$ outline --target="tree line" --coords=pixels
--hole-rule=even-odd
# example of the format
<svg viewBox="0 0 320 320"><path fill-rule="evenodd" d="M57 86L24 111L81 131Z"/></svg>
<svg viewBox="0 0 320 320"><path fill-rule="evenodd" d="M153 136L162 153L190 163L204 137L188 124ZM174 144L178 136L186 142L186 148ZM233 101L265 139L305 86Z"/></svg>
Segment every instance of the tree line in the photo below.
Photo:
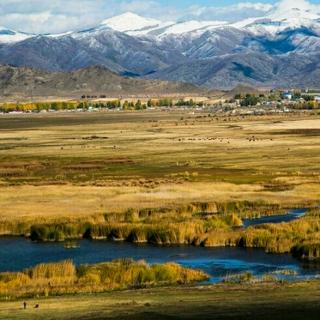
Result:
<svg viewBox="0 0 320 320"><path fill-rule="evenodd" d="M141 100L133 101L127 101L115 100L103 102L91 102L85 101L79 102L75 101L61 102L49 102L27 103L4 103L0 105L0 112L4 113L15 112L33 112L50 111L73 110L107 109L137 110L144 110L148 108L157 107L161 107L186 106L190 107L203 106L203 102L196 103L193 99L188 100L180 99L175 102L171 99L166 98L164 99L149 99L145 104Z"/></svg>

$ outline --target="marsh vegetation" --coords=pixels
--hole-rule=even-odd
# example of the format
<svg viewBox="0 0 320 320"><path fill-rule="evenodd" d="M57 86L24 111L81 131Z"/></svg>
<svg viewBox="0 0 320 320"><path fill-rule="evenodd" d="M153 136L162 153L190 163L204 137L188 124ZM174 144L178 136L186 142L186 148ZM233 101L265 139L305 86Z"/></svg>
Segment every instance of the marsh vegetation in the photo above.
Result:
<svg viewBox="0 0 320 320"><path fill-rule="evenodd" d="M157 286L184 284L189 284L206 280L208 279L208 275L201 271L185 268L173 263L149 265L143 261L136 262L129 259L122 259L111 262L92 265L83 265L76 267L71 260L58 263L45 264L41 264L22 272L0 273L0 299L7 300L22 297L47 297L53 295L58 295L74 293L96 293L119 289L133 289Z"/></svg>
<svg viewBox="0 0 320 320"><path fill-rule="evenodd" d="M119 112L104 112L92 114L46 114L3 116L0 120L1 141L0 160L0 190L1 220L0 231L2 235L24 235L38 241L62 241L77 238L107 239L158 244L189 244L205 246L238 246L263 248L268 252L291 252L306 259L318 259L319 231L319 216L311 213L300 220L277 225L268 224L241 229L243 219L283 213L290 208L315 208L318 204L320 189L318 164L320 159L318 136L299 133L318 128L320 121L317 115L308 114L240 117L216 117L209 113L175 110L170 111Z"/></svg>

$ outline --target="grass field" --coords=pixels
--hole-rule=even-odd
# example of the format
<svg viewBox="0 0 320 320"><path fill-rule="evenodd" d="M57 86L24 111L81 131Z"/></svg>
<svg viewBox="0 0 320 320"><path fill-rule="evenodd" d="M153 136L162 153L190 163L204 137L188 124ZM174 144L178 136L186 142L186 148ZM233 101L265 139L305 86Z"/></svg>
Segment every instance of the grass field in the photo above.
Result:
<svg viewBox="0 0 320 320"><path fill-rule="evenodd" d="M24 311L22 306L23 300L12 302L0 303L0 319L13 320L69 320L73 319L86 320L119 319L141 319L227 319L242 320L246 319L277 320L284 319L289 320L318 319L320 310L320 284L318 280L312 282L285 284L222 285L203 287L191 287L149 289L138 291L115 291L111 293L95 295L69 296L44 299L38 299L26 300L28 308ZM34 309L35 304L39 304L39 309Z"/></svg>
<svg viewBox="0 0 320 320"><path fill-rule="evenodd" d="M262 247L272 252L289 252L298 244L317 246L315 250L303 249L318 258L318 242L320 238L318 216L283 227L252 230L243 235L231 230L241 224L241 218L285 212L286 208L299 207L310 207L318 205L320 196L320 176L319 172L320 150L320 117L311 113L287 114L269 116L231 117L218 117L206 112L181 110L163 111L153 111L135 112L66 113L44 114L2 115L0 119L0 222L0 233L29 235L33 229L34 239L47 240L62 240L87 234L95 238L114 238L139 242L151 242L161 244L186 243L210 246L243 244L247 246ZM53 227L41 226L52 223ZM95 226L87 229L88 224Z"/></svg>
<svg viewBox="0 0 320 320"><path fill-rule="evenodd" d="M166 206L176 206L194 202L258 201L262 200L287 206L304 205L318 200L320 195L319 174L320 147L319 143L320 129L320 118L307 115L241 118L217 118L207 113L191 113L186 111L129 113L115 112L103 113L0 116L0 192L1 218L11 219L70 216L87 216L132 208L156 208Z"/></svg>

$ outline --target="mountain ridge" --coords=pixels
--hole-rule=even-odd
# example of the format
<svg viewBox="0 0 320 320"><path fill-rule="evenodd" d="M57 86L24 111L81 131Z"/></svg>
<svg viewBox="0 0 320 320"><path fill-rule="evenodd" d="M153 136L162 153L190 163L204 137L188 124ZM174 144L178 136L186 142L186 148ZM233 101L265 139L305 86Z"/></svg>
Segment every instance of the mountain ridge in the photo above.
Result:
<svg viewBox="0 0 320 320"><path fill-rule="evenodd" d="M27 66L52 71L71 71L95 65L101 65L121 75L130 75L135 77L192 83L198 86L204 86L210 89L230 89L240 84L268 87L313 86L320 82L319 70L320 34L320 6L312 5L303 0L290 1L284 0L263 17L252 18L234 23L227 23L223 21L198 21L192 20L176 22L164 22L154 19L142 17L132 13L127 13L105 20L96 27L86 30L58 35L25 35L26 39L2 43L0 30L0 64L9 64L17 66ZM18 35L12 30L14 40Z"/></svg>

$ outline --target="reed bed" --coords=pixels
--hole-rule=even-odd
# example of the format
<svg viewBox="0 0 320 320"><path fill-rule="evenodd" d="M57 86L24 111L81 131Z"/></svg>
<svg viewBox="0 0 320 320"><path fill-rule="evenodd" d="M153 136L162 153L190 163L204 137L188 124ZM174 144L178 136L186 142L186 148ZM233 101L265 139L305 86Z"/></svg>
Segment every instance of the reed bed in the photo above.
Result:
<svg viewBox="0 0 320 320"><path fill-rule="evenodd" d="M113 238L120 240L126 240L130 239L134 242L148 242L151 238L156 243L162 243L156 239L161 239L160 233L163 234L163 230L172 230L175 234L181 229L181 233L197 234L219 229L229 230L236 227L242 227L242 218L256 218L260 216L278 214L286 209L277 204L272 204L261 201L255 202L243 201L222 203L216 202L204 202L192 203L179 206L148 208L130 208L122 211L118 211L81 217L71 216L62 217L34 218L31 217L25 218L23 223L20 219L13 219L3 218L0 222L0 235L7 235L30 236L32 240L41 241L60 241L85 237L91 237L97 239ZM175 235L177 239L186 238L188 237Z"/></svg>
<svg viewBox="0 0 320 320"><path fill-rule="evenodd" d="M128 259L122 259L111 262L93 265L83 265L76 267L72 261L64 261L59 263L41 264L22 272L10 273L0 273L0 298L6 300L22 297L49 296L54 295L103 292L111 290L169 285L186 284L207 280L209 276L201 271L182 267L175 263L171 263L150 265L143 261L135 261Z"/></svg>
<svg viewBox="0 0 320 320"><path fill-rule="evenodd" d="M21 223L15 224L11 221L0 225L3 233L23 235L29 237L34 241L64 241L83 238L101 240L126 241L136 243L148 243L160 245L178 245L182 244L211 247L226 246L235 246L255 248L261 248L270 253L287 253L291 252L303 259L318 259L319 253L315 247L320 243L320 230L319 209L315 207L311 209L306 216L290 223L270 224L252 226L246 229L242 228L243 223L241 217L256 216L255 212L259 212L261 207L263 213L271 215L277 213L282 209L279 205L260 202L255 203L248 202L216 203L193 203L178 207L168 207L136 209L132 208L121 212L112 212L90 217L84 220L67 218L61 223L61 219L33 224L31 220ZM302 243L305 247L299 247ZM306 249L310 245L310 250Z"/></svg>

